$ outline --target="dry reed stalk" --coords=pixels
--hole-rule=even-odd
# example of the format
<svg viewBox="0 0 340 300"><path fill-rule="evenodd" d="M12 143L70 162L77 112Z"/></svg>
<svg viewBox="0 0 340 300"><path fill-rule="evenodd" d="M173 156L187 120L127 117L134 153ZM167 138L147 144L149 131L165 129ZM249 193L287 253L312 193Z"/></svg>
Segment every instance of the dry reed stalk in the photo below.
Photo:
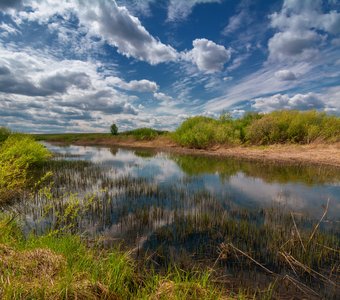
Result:
<svg viewBox="0 0 340 300"><path fill-rule="evenodd" d="M321 218L314 228L314 229L307 243L307 245L310 243L314 236L322 221L326 215L328 211L329 203L330 199L328 198L327 202L326 207L323 214Z"/></svg>

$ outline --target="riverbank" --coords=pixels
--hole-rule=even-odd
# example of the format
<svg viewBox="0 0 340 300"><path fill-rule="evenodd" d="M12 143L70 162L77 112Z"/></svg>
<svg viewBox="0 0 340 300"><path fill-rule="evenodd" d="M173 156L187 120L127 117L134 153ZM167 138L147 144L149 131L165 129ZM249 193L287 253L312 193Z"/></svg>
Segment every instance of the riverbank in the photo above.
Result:
<svg viewBox="0 0 340 300"><path fill-rule="evenodd" d="M303 145L295 144L278 144L266 146L225 146L221 145L212 147L207 149L196 149L178 146L172 139L167 136L160 136L152 140L137 140L131 137L93 136L90 139L86 135L65 141L61 138L46 138L45 141L61 144L71 144L85 146L129 147L130 148L143 148L166 152L185 154L202 155L237 158L250 160L281 163L300 164L326 165L340 168L340 143L325 144L321 143L315 143Z"/></svg>

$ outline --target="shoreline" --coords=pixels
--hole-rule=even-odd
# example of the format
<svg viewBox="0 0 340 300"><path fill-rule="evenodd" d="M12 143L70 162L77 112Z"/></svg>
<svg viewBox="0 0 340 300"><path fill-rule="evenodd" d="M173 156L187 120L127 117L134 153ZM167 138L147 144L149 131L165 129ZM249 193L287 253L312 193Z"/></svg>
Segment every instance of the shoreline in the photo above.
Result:
<svg viewBox="0 0 340 300"><path fill-rule="evenodd" d="M82 146L94 146L117 147L143 149L172 153L209 156L224 158L231 158L274 163L307 164L329 166L340 168L340 143L330 144L309 144L305 145L291 144L286 144L263 146L232 146L228 147L222 145L213 147L209 149L196 149L179 146L168 138L164 137L159 137L154 140L146 141L140 141L130 138L126 139L106 138L100 138L91 140L83 139L76 140L69 143L58 140L44 140L55 144L70 144Z"/></svg>

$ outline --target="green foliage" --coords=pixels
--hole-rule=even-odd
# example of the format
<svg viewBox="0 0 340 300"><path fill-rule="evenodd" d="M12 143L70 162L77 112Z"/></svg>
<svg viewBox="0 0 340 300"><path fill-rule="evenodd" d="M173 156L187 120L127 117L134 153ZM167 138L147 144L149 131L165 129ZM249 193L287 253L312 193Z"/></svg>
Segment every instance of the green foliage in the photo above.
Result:
<svg viewBox="0 0 340 300"><path fill-rule="evenodd" d="M195 148L199 148L204 149L214 145L215 144L234 144L238 143L238 133L235 128L231 119L225 114L218 120L211 118L202 116L198 116L190 118L183 122L178 129L174 132L173 137L180 145Z"/></svg>
<svg viewBox="0 0 340 300"><path fill-rule="evenodd" d="M158 136L164 134L164 131L160 131L150 128L140 128L122 133L122 135L131 136L135 138L137 140L153 140Z"/></svg>
<svg viewBox="0 0 340 300"><path fill-rule="evenodd" d="M295 111L277 111L267 114L261 114L253 112L247 113L241 118L237 119L232 119L229 113L224 113L217 119L200 116L193 117L188 119L182 123L173 135L174 140L182 146L205 149L215 145L233 145L237 144L266 145L278 143L299 143L304 144L316 141L336 142L340 141L340 117L332 116L312 110L303 112Z"/></svg>
<svg viewBox="0 0 340 300"><path fill-rule="evenodd" d="M219 299L221 292L210 283L210 272L185 272L177 269L170 271L164 276L157 275L152 271L140 270L132 259L129 252L123 252L118 249L112 249L108 251L100 251L94 247L88 249L78 236L66 234L50 234L39 237L32 235L25 239L18 226L6 216L0 216L0 228L4 235L0 235L0 282L0 299L135 299Z"/></svg>
<svg viewBox="0 0 340 300"><path fill-rule="evenodd" d="M277 111L265 115L260 119L254 121L247 126L246 140L251 144L264 145L278 143L294 143L307 144L316 141L326 141L335 142L340 141L340 117L332 116L312 110L303 112L297 111Z"/></svg>
<svg viewBox="0 0 340 300"><path fill-rule="evenodd" d="M24 188L29 184L29 169L34 165L42 162L51 156L50 155L49 151L42 145L34 141L32 137L25 135L16 134L8 137L2 145L0 149L0 202L7 201L21 193Z"/></svg>
<svg viewBox="0 0 340 300"><path fill-rule="evenodd" d="M8 137L11 133L10 130L5 127L0 127L0 143L4 142Z"/></svg>
<svg viewBox="0 0 340 300"><path fill-rule="evenodd" d="M116 135L118 135L118 129L117 125L113 123L110 128L110 130L111 134L115 136Z"/></svg>

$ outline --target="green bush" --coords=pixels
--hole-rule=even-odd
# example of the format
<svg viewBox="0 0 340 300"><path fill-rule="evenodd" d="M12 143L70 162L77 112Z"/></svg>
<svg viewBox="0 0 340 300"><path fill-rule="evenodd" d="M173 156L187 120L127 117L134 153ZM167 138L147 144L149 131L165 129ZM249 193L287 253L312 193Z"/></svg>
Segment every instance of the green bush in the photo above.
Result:
<svg viewBox="0 0 340 300"><path fill-rule="evenodd" d="M233 124L233 121L228 118L222 118L218 120L212 118L201 116L197 116L188 119L182 123L180 127L175 131L173 137L176 142L183 146L195 148L203 149L207 148L216 144L235 144L239 142L239 132Z"/></svg>
<svg viewBox="0 0 340 300"><path fill-rule="evenodd" d="M0 143L4 142L8 137L11 133L10 130L5 127L0 127Z"/></svg>
<svg viewBox="0 0 340 300"><path fill-rule="evenodd" d="M234 145L239 143L254 145L266 145L278 143L299 143L304 144L318 141L335 142L340 141L340 117L332 116L313 110L304 112L284 110L282 111L277 111L267 114L262 114L254 112L246 113L242 118L236 119L232 119L229 114L223 114L217 119L201 116L192 117L183 122L173 134L173 139L179 144L183 146L201 149L205 149L215 145Z"/></svg>
<svg viewBox="0 0 340 300"><path fill-rule="evenodd" d="M278 111L263 115L261 119L255 120L246 127L246 140L251 144L257 144L264 145L278 143L294 143L307 144L318 140L336 142L340 140L340 118L334 116L330 116L325 113L313 110L304 112L296 111Z"/></svg>
<svg viewBox="0 0 340 300"><path fill-rule="evenodd" d="M122 133L122 134L127 136L131 136L138 140L152 140L156 138L158 136L164 133L164 131L160 131L150 128L140 128L133 130Z"/></svg>

